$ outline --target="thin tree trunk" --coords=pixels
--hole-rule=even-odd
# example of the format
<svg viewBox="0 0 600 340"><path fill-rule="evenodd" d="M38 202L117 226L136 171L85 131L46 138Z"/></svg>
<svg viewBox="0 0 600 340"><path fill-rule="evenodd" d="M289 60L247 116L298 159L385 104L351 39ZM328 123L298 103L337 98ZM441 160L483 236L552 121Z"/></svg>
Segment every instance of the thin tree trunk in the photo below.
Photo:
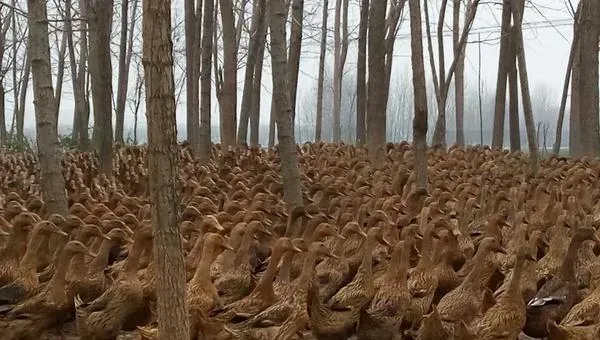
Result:
<svg viewBox="0 0 600 340"><path fill-rule="evenodd" d="M112 144L113 140L112 115L112 73L110 48L111 30L111 23L113 11L113 0L109 0L100 2L89 1L92 5L88 19L90 38L90 70L93 101L94 122L93 139L95 148L99 155L99 168L100 172L109 176L112 175Z"/></svg>
<svg viewBox="0 0 600 340"><path fill-rule="evenodd" d="M245 19L246 7L249 0L242 0L241 3L238 13L238 16L236 26L236 51L239 51L239 48L241 40L243 29L245 25Z"/></svg>
<svg viewBox="0 0 600 340"><path fill-rule="evenodd" d="M507 82L508 72L510 67L511 45L511 30L510 26L511 18L511 5L504 1L503 6L501 28L501 35L496 90L495 107L492 140L492 147L497 148L502 148L503 146L505 121Z"/></svg>
<svg viewBox="0 0 600 340"><path fill-rule="evenodd" d="M560 151L562 138L563 125L570 82L575 56L580 35L578 27L579 9L582 3L580 1L577 12L575 15L573 39L571 45L569 57L567 65L566 74L564 80L563 89L557 122L555 141L553 148L553 154L558 156Z"/></svg>
<svg viewBox="0 0 600 340"><path fill-rule="evenodd" d="M425 74L422 41L422 30L420 0L409 0L411 35L411 54L413 85L414 107L413 132L413 146L415 154L414 160L415 162L414 166L416 173L417 181L417 185L422 188L427 188L428 177L427 170L427 145L426 138L428 126L428 115Z"/></svg>
<svg viewBox="0 0 600 340"><path fill-rule="evenodd" d="M464 126L464 59L465 61L464 47L459 50L460 15L461 0L454 0L453 7L453 38L454 58L458 60L457 62L455 80L455 126L456 132L455 142L459 147L463 148L465 147Z"/></svg>
<svg viewBox="0 0 600 340"><path fill-rule="evenodd" d="M384 165L386 156L385 148L386 136L386 98L384 98L385 92L381 90L385 87L385 19L387 4L387 0L372 0L369 15L368 40L368 87L367 110L367 143L369 158L371 162L375 167L379 168Z"/></svg>
<svg viewBox="0 0 600 340"><path fill-rule="evenodd" d="M65 32L62 35L59 51L57 70L56 89L55 88L56 111L55 113L57 121L57 130L58 128L58 120L60 109L60 105L61 101L63 84L65 65L66 54L67 40L67 36Z"/></svg>
<svg viewBox="0 0 600 340"><path fill-rule="evenodd" d="M578 41L575 45L575 48L573 64L571 86L570 116L569 133L569 152L570 156L577 156L581 155L582 145L581 146L580 133L581 130L580 125L580 79L582 75L580 63L581 42L579 38Z"/></svg>
<svg viewBox="0 0 600 340"><path fill-rule="evenodd" d="M259 135L260 121L262 82L263 64L264 60L266 35L269 17L267 14L268 12L268 4L266 4L263 16L264 16L264 21L260 27L258 44L257 59L255 66L253 83L252 104L250 114L250 140L252 146L259 146Z"/></svg>
<svg viewBox="0 0 600 340"><path fill-rule="evenodd" d="M214 26L213 19L215 0L204 0L203 21L201 70L200 75L200 114L199 153L199 159L201 164L206 164L210 161L211 149L211 96L212 82L211 75L213 44L213 32Z"/></svg>
<svg viewBox="0 0 600 340"><path fill-rule="evenodd" d="M220 0L221 10L223 49L224 60L223 65L223 80L219 104L221 115L220 117L221 143L222 150L226 150L230 146L235 146L236 142L237 116L237 62L236 31L232 0Z"/></svg>
<svg viewBox="0 0 600 340"><path fill-rule="evenodd" d="M273 148L275 144L276 132L276 127L277 123L276 110L274 100L274 98L271 98L271 105L269 123L269 127L268 146L269 148Z"/></svg>
<svg viewBox="0 0 600 340"><path fill-rule="evenodd" d="M323 132L323 84L325 80L325 53L327 49L327 25L329 6L329 0L323 0L323 5L322 9L323 13L323 18L321 24L321 46L319 52L319 73L317 81L317 112L315 126L315 142L321 141L321 136ZM363 104L363 122L364 120L364 102ZM360 71L359 69L356 76L360 76ZM363 72L363 78L366 76ZM360 53L360 45L359 47L359 55ZM366 72L366 67L363 66ZM369 0L362 0L364 2ZM360 44L360 38L359 40L359 46ZM366 39L365 41L365 47L366 45ZM364 100L364 98L360 100ZM361 14L362 16L362 9ZM364 80L363 85L364 87Z"/></svg>
<svg viewBox="0 0 600 340"><path fill-rule="evenodd" d="M400 20L406 0L392 0L392 4L390 8L389 16L386 20L385 54L386 58L385 69L385 79L384 96L386 103L386 110L388 101L390 81L392 72L394 48Z"/></svg>
<svg viewBox="0 0 600 340"><path fill-rule="evenodd" d="M341 22L342 0L336 0L334 24L334 61L333 84L333 142L337 143L341 141L341 123L340 119L341 109L341 81L343 73L341 62Z"/></svg>
<svg viewBox="0 0 600 340"><path fill-rule="evenodd" d="M296 102L298 82L298 75L299 71L302 41L303 16L304 8L304 0L292 0L292 15L290 37L289 55L288 62L289 68L288 81L290 92L291 118L292 132L294 132L296 113Z"/></svg>
<svg viewBox="0 0 600 340"><path fill-rule="evenodd" d="M65 192L65 183L62 173L60 147L56 130L55 100L52 85L52 78L50 56L50 50L46 2L41 0L27 0L29 32L29 42L28 46L32 67L34 99L34 106L36 118L36 127L38 154L41 172L41 186L47 214L55 213L66 216L68 207Z"/></svg>
<svg viewBox="0 0 600 340"><path fill-rule="evenodd" d="M579 98L580 104L579 108L580 112L579 118L580 124L580 137L582 150L582 154L593 157L600 155L599 109L599 93L598 76L599 72L598 43L598 39L600 31L598 19L599 17L599 6L597 0L583 0L583 8L581 16L581 26L586 28L581 30L580 39L580 69L585 71L580 74L580 94Z"/></svg>
<svg viewBox="0 0 600 340"><path fill-rule="evenodd" d="M510 52L509 53L508 67L509 95L509 121L510 147L512 152L521 151L521 144L519 112L519 103L518 78L516 54L516 40L517 38L516 31L513 26L511 29L511 35L508 43Z"/></svg>
<svg viewBox="0 0 600 340"><path fill-rule="evenodd" d="M185 15L184 20L185 24L186 66L186 120L186 130L187 140L190 144L195 152L198 152L198 135L200 127L199 122L198 79L196 74L197 70L197 60L200 56L195 53L198 52L197 41L199 39L196 22L201 20L196 17L194 4L195 0L184 0L184 9Z"/></svg>
<svg viewBox="0 0 600 340"><path fill-rule="evenodd" d="M5 108L5 98L4 77L8 70L0 77L0 145L4 145L7 141L6 119ZM3 60L6 47L6 33L5 26L7 30L10 26L10 21L6 22L2 22L0 17L0 28L2 28L2 32L0 36L0 65L3 65L4 60ZM16 60L13 60L13 63L16 63Z"/></svg>
<svg viewBox="0 0 600 340"><path fill-rule="evenodd" d="M115 137L115 141L123 143L124 139L123 137L124 133L124 117L126 97L127 93L128 77L129 70L126 67L127 42L128 28L128 16L129 0L121 0L121 27L119 47L118 83L117 87L116 118Z"/></svg>
<svg viewBox="0 0 600 340"><path fill-rule="evenodd" d="M288 72L286 53L286 42L285 27L286 15L285 0L272 0L270 9L271 15L270 29L273 88L273 98L277 120L278 140L278 152L281 159L281 168L284 192L284 199L290 212L294 207L303 205L302 194L296 151L296 146L292 129L291 120L291 109L289 99L289 91L286 76Z"/></svg>
<svg viewBox="0 0 600 340"><path fill-rule="evenodd" d="M146 91L146 102L148 125L148 171L150 195L152 203L152 222L154 234L154 258L156 262L156 274L157 308L159 339L189 340L188 312L185 297L186 288L182 246L179 231L179 214L180 192L178 176L178 152L176 128L176 112L173 70L173 44L171 40L171 0L143 0L143 49Z"/></svg>
<svg viewBox="0 0 600 340"><path fill-rule="evenodd" d="M520 78L520 83L522 96L525 121L529 147L531 172L534 174L537 173L538 167L538 149L536 141L535 124L533 116L533 112L530 95L528 78L525 54L523 46L522 21L522 15L524 8L524 0L519 0L519 4L517 7L516 0L512 0L512 6L513 19L515 24L516 30L515 48L517 48L517 54L518 70Z"/></svg>
<svg viewBox="0 0 600 340"><path fill-rule="evenodd" d="M242 96L242 100L240 112L240 121L238 131L238 144L243 144L247 143L248 133L248 125L253 102L254 76L256 71L257 55L259 51L261 38L260 34L264 31L261 27L264 26L265 18L266 4L265 0L256 1L253 7L253 13L250 32L250 40L247 59L245 67L245 71L244 86Z"/></svg>
<svg viewBox="0 0 600 340"><path fill-rule="evenodd" d="M367 37L370 0L361 0L361 4L358 39L357 76L357 106L356 137L357 145L362 146L366 141L366 104L368 93L367 95L366 74L367 68L366 64L367 54Z"/></svg>
<svg viewBox="0 0 600 340"><path fill-rule="evenodd" d="M23 146L25 142L24 135L24 131L25 109L27 94L29 87L29 80L32 75L32 62L30 52L29 50L27 54L23 73L22 74L22 81L20 86L19 97L19 106L14 108L17 109L16 115L17 131L17 140L20 146ZM30 49L29 46L30 42L28 40L28 49Z"/></svg>

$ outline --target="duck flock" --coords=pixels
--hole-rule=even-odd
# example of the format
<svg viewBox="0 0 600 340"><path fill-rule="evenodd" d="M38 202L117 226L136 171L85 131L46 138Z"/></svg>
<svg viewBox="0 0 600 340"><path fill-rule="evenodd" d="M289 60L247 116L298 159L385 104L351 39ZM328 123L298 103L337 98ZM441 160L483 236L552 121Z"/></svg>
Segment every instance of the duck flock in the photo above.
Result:
<svg viewBox="0 0 600 340"><path fill-rule="evenodd" d="M479 147L428 150L428 188L418 187L413 164L414 153L408 143L387 144L387 161L381 169L371 166L365 149L343 144L308 143L297 147L304 206L288 209L284 202L278 150L241 149L222 152L214 145L211 164L200 165L187 145L179 148L180 226L187 284L186 288L191 340L273 340L306 339L328 340L473 339L600 339L600 181L600 161L584 157L576 159L550 157L541 161L538 173L531 174L527 155ZM69 208L67 216L46 213L36 158L33 154L0 154L0 340L67 339L102 340L118 339L157 339L155 272L145 147L115 147L113 176L99 175L97 158L93 153L65 152L62 163Z"/></svg>

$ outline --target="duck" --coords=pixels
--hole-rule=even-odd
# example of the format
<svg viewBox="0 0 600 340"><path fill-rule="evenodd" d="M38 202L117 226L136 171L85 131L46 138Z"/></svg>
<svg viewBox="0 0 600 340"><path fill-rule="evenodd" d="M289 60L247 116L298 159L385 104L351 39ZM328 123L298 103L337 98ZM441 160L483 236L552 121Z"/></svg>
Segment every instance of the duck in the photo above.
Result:
<svg viewBox="0 0 600 340"><path fill-rule="evenodd" d="M522 296L520 284L525 266L525 261L535 261L529 249L525 247L521 247L517 253L515 266L513 270L511 279L508 288L496 300L496 304L489 308L481 319L477 323L475 331L478 339L485 340L513 340L517 338L526 322L526 306Z"/></svg>
<svg viewBox="0 0 600 340"><path fill-rule="evenodd" d="M568 246L567 253L556 275L544 284L527 304L527 321L523 330L525 334L535 337L544 337L548 335L546 325L551 321L560 322L567 314L578 298L578 292L574 266L579 249L585 240L591 239L600 244L600 240L596 234L595 228L587 227L580 227L575 232Z"/></svg>
<svg viewBox="0 0 600 340"><path fill-rule="evenodd" d="M24 255L28 238L29 232L33 229L33 225L37 223L37 218L32 213L24 212L14 217L12 230L5 246L0 252L0 259L2 259L0 263L0 286L3 286L12 282L13 282L19 271L19 264L23 255Z"/></svg>

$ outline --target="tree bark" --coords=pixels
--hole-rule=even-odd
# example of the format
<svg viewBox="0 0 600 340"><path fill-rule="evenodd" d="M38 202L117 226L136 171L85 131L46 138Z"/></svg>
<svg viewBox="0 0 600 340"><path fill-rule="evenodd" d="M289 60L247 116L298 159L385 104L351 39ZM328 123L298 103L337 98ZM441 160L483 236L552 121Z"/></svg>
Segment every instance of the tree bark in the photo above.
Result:
<svg viewBox="0 0 600 340"><path fill-rule="evenodd" d="M378 168L384 165L386 157L385 147L386 137L386 104L385 91L381 91L385 86L385 20L387 4L387 0L372 0L369 15L368 40L368 75L367 122L367 143L369 158L372 164Z"/></svg>
<svg viewBox="0 0 600 340"><path fill-rule="evenodd" d="M55 100L52 85L52 78L50 56L50 50L46 2L41 0L27 0L29 32L29 42L28 46L32 67L34 99L34 106L36 118L36 129L39 165L41 170L41 186L47 214L57 213L66 216L68 207L65 192L65 184L62 172L60 147L56 130Z"/></svg>
<svg viewBox="0 0 600 340"><path fill-rule="evenodd" d="M581 154L593 157L600 155L599 108L599 85L598 78L599 74L598 41L600 31L599 26L599 3L595 0L583 0L583 9L581 13L581 26L586 28L580 32L580 53L579 57L580 69L585 71L580 74L579 85L580 92L579 99L580 103L579 110Z"/></svg>
<svg viewBox="0 0 600 340"><path fill-rule="evenodd" d="M575 12L574 28L573 39L571 45L569 57L567 65L566 74L564 80L563 89L556 128L555 142L553 146L553 154L557 156L559 155L562 139L562 135L564 118L572 71L575 60L575 55L579 41L580 34L579 33L579 24L578 20L582 2L580 2L576 14Z"/></svg>
<svg viewBox="0 0 600 340"><path fill-rule="evenodd" d="M89 64L93 102L94 122L93 136L92 138L95 150L99 153L99 171L108 176L112 176L112 144L113 140L112 117L112 73L110 43L113 8L113 0L99 1L89 0L88 4L89 6L88 20L90 39L90 57Z"/></svg>
<svg viewBox="0 0 600 340"><path fill-rule="evenodd" d="M64 76L65 62L66 57L67 37L66 33L63 32L59 49L58 63L57 68L57 75L55 93L56 106L55 113L57 121L57 133L58 131L58 122L62 92Z"/></svg>
<svg viewBox="0 0 600 340"><path fill-rule="evenodd" d="M213 44L213 33L214 25L213 21L214 5L214 0L204 0L203 20L201 64L200 81L200 120L199 147L199 160L201 164L206 164L210 161L211 149L211 94L212 82L211 75Z"/></svg>
<svg viewBox="0 0 600 340"><path fill-rule="evenodd" d="M511 67L510 62L515 60L511 58L511 30L510 26L511 20L511 9L509 3L503 1L503 6L501 26L501 36L497 78L495 104L492 139L492 147L497 148L503 148L506 105L507 79L509 70Z"/></svg>
<svg viewBox="0 0 600 340"><path fill-rule="evenodd" d="M264 7L263 16L263 22L260 27L259 36L257 56L257 60L255 65L254 74L252 96L252 104L250 114L250 140L252 146L259 146L259 134L260 112L262 85L262 78L265 49L266 35L269 16L266 15L268 8L268 4Z"/></svg>
<svg viewBox="0 0 600 340"><path fill-rule="evenodd" d="M465 61L464 47L459 49L460 16L461 0L454 0L453 7L453 38L454 58L458 60L457 62L455 80L455 126L456 132L455 142L459 147L463 148L465 147L464 126L464 59Z"/></svg>
<svg viewBox="0 0 600 340"><path fill-rule="evenodd" d="M385 80L384 95L387 111L387 105L389 94L389 89L392 71L394 48L400 20L406 0L392 0L392 4L389 11L388 17L385 22L386 27L385 48L385 56L386 60L385 65Z"/></svg>
<svg viewBox="0 0 600 340"><path fill-rule="evenodd" d="M67 13L67 19L65 28L68 34L67 40L69 52L71 75L73 84L74 108L74 113L73 132L72 137L78 146L80 150L88 150L89 136L87 125L89 112L87 108L86 81L87 77L86 72L88 49L87 38L87 20L81 20L80 23L79 62L77 63L75 59L75 49L73 41L71 17L70 11L71 1L66 0ZM80 14L83 19L87 19L87 0L80 0Z"/></svg>
<svg viewBox="0 0 600 340"><path fill-rule="evenodd" d="M411 35L411 55L413 84L414 108L413 131L413 146L415 154L414 159L414 169L417 179L417 185L422 188L427 188L427 145L426 138L428 126L428 115L425 74L423 54L422 37L422 30L420 0L409 0Z"/></svg>
<svg viewBox="0 0 600 340"><path fill-rule="evenodd" d="M22 78L19 94L19 105L15 106L15 110L17 129L17 140L20 146L23 146L25 142L24 133L25 106L26 105L27 93L29 88L28 83L29 85L30 76L32 76L32 61L29 50L25 58L25 63L24 70L22 74ZM30 42L28 40L28 49L30 48L29 46Z"/></svg>
<svg viewBox="0 0 600 340"><path fill-rule="evenodd" d="M296 102L300 61L302 42L302 36L304 4L304 0L292 0L292 15L290 37L289 56L288 61L289 69L288 80L290 91L291 118L292 130L294 132L296 112Z"/></svg>
<svg viewBox="0 0 600 340"><path fill-rule="evenodd" d="M582 145L581 147L580 132L580 79L582 75L580 64L580 59L581 43L580 38L575 44L575 48L572 73L571 88L570 114L569 135L569 152L570 156L577 156L581 155Z"/></svg>
<svg viewBox="0 0 600 340"><path fill-rule="evenodd" d="M115 141L123 143L124 127L124 117L126 97L127 93L128 73L129 70L126 67L127 42L128 28L128 16L129 0L121 0L121 28L119 46L119 57L117 95L116 110L115 114L116 116Z"/></svg>
<svg viewBox="0 0 600 340"><path fill-rule="evenodd" d="M256 71L256 65L258 61L257 56L260 48L259 44L262 39L260 35L264 30L261 28L264 24L265 20L266 2L265 0L256 1L253 7L253 13L250 32L250 39L247 59L245 67L245 71L244 86L242 96L242 100L240 112L240 119L238 131L238 144L242 144L247 143L248 137L248 127L253 100L254 78Z"/></svg>
<svg viewBox="0 0 600 340"><path fill-rule="evenodd" d="M288 68L286 54L286 42L285 27L286 15L285 0L271 0L270 14L271 12L270 32L272 68L273 86L273 99L277 121L278 148L278 152L281 159L281 168L284 190L284 199L290 212L294 207L303 205L302 195L296 151L296 145L294 139L291 122L291 109L289 99L289 91L286 76L288 73Z"/></svg>
<svg viewBox="0 0 600 340"><path fill-rule="evenodd" d="M237 116L237 62L236 31L232 0L220 0L221 10L223 49L224 62L223 63L223 81L219 103L221 115L220 117L221 143L222 150L227 150L229 146L235 146L236 142Z"/></svg>
<svg viewBox="0 0 600 340"><path fill-rule="evenodd" d="M536 141L535 123L534 121L529 86L525 55L523 45L522 22L524 6L524 0L518 0L519 2L517 6L516 0L512 0L511 5L513 15L514 25L516 32L515 47L517 50L517 59L521 90L523 103L524 115L529 147L531 173L535 174L538 170L538 149Z"/></svg>
<svg viewBox="0 0 600 340"><path fill-rule="evenodd" d="M356 139L357 145L362 146L366 140L366 103L368 94L367 93L366 80L367 68L366 64L367 54L367 37L369 13L369 0L361 0L358 40L357 75L357 110L356 114L357 118L356 125Z"/></svg>
<svg viewBox="0 0 600 340"><path fill-rule="evenodd" d="M333 141L337 143L341 141L341 98L343 73L347 48L347 36L348 12L349 0L336 0L334 24L334 56L333 93L334 97L333 108ZM342 23L342 15L344 19Z"/></svg>
<svg viewBox="0 0 600 340"><path fill-rule="evenodd" d="M156 264L156 282L159 339L189 340L189 328L187 306L185 299L185 275L183 259L183 252L179 230L178 209L180 201L179 193L181 189L179 185L178 156L173 68L173 44L171 38L171 0L143 0L143 50L148 128L148 169L150 196L152 203L152 221L154 233L154 257Z"/></svg>
<svg viewBox="0 0 600 340"><path fill-rule="evenodd" d="M519 86L518 79L516 52L516 43L517 36L514 27L511 30L511 35L508 43L510 52L509 53L509 59L507 62L508 66L509 94L509 124L510 146L512 152L521 151L519 111L518 86ZM502 133L505 131L502 128Z"/></svg>
<svg viewBox="0 0 600 340"><path fill-rule="evenodd" d="M4 145L7 141L6 119L5 110L5 98L4 77L5 73L4 72L0 80L0 145ZM2 22L0 17L0 28L2 28L2 32L0 35L0 65L3 65L4 60L3 59L6 48L6 32L4 29L5 26L7 29L10 25L10 21L6 22ZM17 62L14 59L13 62Z"/></svg>
<svg viewBox="0 0 600 340"><path fill-rule="evenodd" d="M200 127L199 122L198 78L197 71L198 73L197 60L200 56L196 54L199 50L197 47L197 40L200 39L197 28L197 21L201 21L199 17L197 18L195 13L194 0L184 0L184 7L185 16L184 20L185 24L186 66L186 121L186 130L187 140L190 144L195 152L198 153L198 135Z"/></svg>

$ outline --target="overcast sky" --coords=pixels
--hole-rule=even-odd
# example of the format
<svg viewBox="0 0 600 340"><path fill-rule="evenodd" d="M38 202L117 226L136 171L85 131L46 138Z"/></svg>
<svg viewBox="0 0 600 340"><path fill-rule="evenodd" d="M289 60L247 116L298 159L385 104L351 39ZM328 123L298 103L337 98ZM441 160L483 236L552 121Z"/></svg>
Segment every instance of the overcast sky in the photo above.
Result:
<svg viewBox="0 0 600 340"><path fill-rule="evenodd" d="M524 18L524 28L525 48L530 84L532 88L546 86L553 94L558 106L572 35L572 17L567 7L568 0L535 0L535 5L528 0ZM466 52L465 75L467 88L477 86L478 64L478 49L481 48L482 62L482 81L485 87L493 89L495 85L498 59L501 6L485 0L480 6L469 40ZM318 62L318 39L308 39L303 46L303 55L299 80L299 101L315 88ZM394 69L393 78L410 75L410 49L409 22L405 19L399 32L395 48ZM73 103L70 87L70 80L66 80L60 111L60 125L70 127L72 121ZM267 68L263 75L263 92L261 124L267 124L270 104L271 73ZM318 1L305 0L306 12L312 12L305 20L315 25L320 25L321 14L317 12ZM446 49L447 65L451 64L451 27L452 9L449 7L446 18ZM30 89L28 97L25 122L27 127L32 127L34 123L32 92ZM350 31L355 30L353 25L357 24L359 8L357 1L352 0L350 10L351 24ZM435 33L439 1L430 1L432 33ZM185 95L182 95L177 111L178 124L185 124ZM347 72L355 68L356 56L354 42L348 53ZM244 70L240 69L238 75L239 102L241 100ZM182 18L182 7L177 0L174 6L174 16ZM426 40L423 39L428 80L430 76ZM213 122L218 123L217 101L213 99ZM139 128L145 129L145 119L143 105L139 119ZM330 28L332 27L335 1L330 1ZM132 112L126 112L126 129L132 125ZM12 121L10 103L7 103L7 122ZM130 86L134 85L135 79L133 66L130 78ZM113 58L113 70L117 70L117 60ZM266 66L270 64L270 56L266 54L267 61ZM115 81L113 90L116 89L116 72L114 72ZM327 58L332 60L331 49ZM477 43L480 36L482 43ZM577 6L577 0L572 5Z"/></svg>

